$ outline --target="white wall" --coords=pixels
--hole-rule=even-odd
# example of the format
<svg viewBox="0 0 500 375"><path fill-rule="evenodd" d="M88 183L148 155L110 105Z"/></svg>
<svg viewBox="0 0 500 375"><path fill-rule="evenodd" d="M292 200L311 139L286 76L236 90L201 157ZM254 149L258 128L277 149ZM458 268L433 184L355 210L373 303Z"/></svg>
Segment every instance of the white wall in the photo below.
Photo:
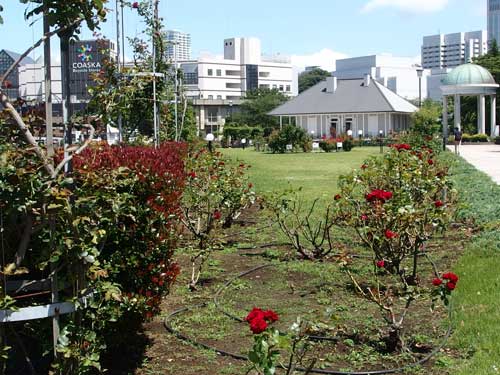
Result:
<svg viewBox="0 0 500 375"><path fill-rule="evenodd" d="M27 100L35 100L41 102L45 100L44 95L45 95L44 78L45 80L44 66L40 63L33 64L27 64L19 67L19 96ZM52 89L53 103L60 103L62 95L61 72L61 66L51 66Z"/></svg>

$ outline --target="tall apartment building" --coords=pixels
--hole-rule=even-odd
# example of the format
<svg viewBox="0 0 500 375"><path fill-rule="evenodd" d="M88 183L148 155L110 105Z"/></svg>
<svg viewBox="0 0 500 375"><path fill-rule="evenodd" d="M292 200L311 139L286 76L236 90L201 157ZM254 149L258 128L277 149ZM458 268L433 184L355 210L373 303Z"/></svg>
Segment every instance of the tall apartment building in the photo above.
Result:
<svg viewBox="0 0 500 375"><path fill-rule="evenodd" d="M487 0L487 24L488 32L487 36L489 41L495 40L500 44L500 0Z"/></svg>
<svg viewBox="0 0 500 375"><path fill-rule="evenodd" d="M166 49L167 59L173 61L176 59L179 60L187 60L191 59L191 38L190 34L186 33L176 30L166 30L166 38L168 42Z"/></svg>
<svg viewBox="0 0 500 375"><path fill-rule="evenodd" d="M426 69L442 69L455 67L465 63L471 62L473 58L481 56L487 53L488 47L487 31L482 30L480 31L455 33L451 34L440 34L423 37L423 42L421 54L422 58L422 66Z"/></svg>
<svg viewBox="0 0 500 375"><path fill-rule="evenodd" d="M262 56L261 51L261 41L256 38L232 38L224 40L224 56L203 56L196 60L181 61L180 66L184 73L184 83L187 96L192 99L197 115L200 130L207 133L220 131L224 124L227 117L237 110L247 91L260 88L267 89L275 89L289 96L296 96L298 92L298 73L293 67L289 58L278 55L270 57Z"/></svg>

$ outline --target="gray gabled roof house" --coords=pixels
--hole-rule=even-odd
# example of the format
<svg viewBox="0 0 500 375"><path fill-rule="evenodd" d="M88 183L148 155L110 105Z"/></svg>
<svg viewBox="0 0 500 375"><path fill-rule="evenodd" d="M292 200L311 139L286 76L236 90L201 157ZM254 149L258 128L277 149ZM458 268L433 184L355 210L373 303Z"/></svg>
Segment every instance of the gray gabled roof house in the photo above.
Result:
<svg viewBox="0 0 500 375"><path fill-rule="evenodd" d="M334 77L328 77L326 81L321 82L270 112L271 115L280 117L280 123L293 123L303 128L315 138L335 136L351 130L354 136L376 136L382 131L384 135L409 129L412 115L418 108L369 76L362 79L338 79Z"/></svg>

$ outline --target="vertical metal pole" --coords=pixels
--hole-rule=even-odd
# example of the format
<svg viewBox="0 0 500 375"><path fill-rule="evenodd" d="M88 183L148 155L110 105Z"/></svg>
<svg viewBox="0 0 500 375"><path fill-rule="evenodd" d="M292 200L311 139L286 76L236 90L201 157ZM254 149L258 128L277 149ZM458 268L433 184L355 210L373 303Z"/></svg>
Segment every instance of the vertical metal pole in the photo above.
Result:
<svg viewBox="0 0 500 375"><path fill-rule="evenodd" d="M178 141L180 137L180 134L178 134L178 81L177 60L177 44L174 44L174 61L175 81L175 103L174 107L175 117L175 132L176 136L175 140Z"/></svg>
<svg viewBox="0 0 500 375"><path fill-rule="evenodd" d="M423 107L422 106L422 78L423 77L419 76L419 108Z"/></svg>
<svg viewBox="0 0 500 375"><path fill-rule="evenodd" d="M153 0L154 4L154 25L152 38L153 48L153 108L153 121L154 139L155 147L158 147L159 144L158 139L158 134L157 113L157 104L156 81L156 57L157 52L156 47L156 37L157 37L156 33L158 29L157 25L158 19L158 0Z"/></svg>
<svg viewBox="0 0 500 375"><path fill-rule="evenodd" d="M54 155L53 132L52 100L51 79L51 47L50 38L46 38L44 42L44 79L45 101L46 123L46 140L47 156L51 159ZM45 6L43 21L43 27L44 35L50 32L50 25L48 19L48 10Z"/></svg>
<svg viewBox="0 0 500 375"><path fill-rule="evenodd" d="M124 5L123 0L120 0L121 6L121 32L122 44L121 42L122 50L122 61L121 59L122 65L122 71L125 66L125 40L124 21Z"/></svg>
<svg viewBox="0 0 500 375"><path fill-rule="evenodd" d="M70 32L65 32L60 38L61 60L61 64L62 96L63 120L64 128L65 132L64 136L65 140L64 145L64 156L67 157L68 153L67 149L72 143L72 127L70 121L72 114L72 112L70 82L70 60L69 56L70 40ZM72 173L72 163L71 161L65 165L65 173Z"/></svg>
<svg viewBox="0 0 500 375"><path fill-rule="evenodd" d="M121 75L120 53L121 49L120 42L120 22L119 1L121 0L116 0L116 19L117 51L117 60L118 74L119 72L118 79L118 86L120 85ZM120 112L118 115L119 141L120 143L123 141L122 130L122 115Z"/></svg>

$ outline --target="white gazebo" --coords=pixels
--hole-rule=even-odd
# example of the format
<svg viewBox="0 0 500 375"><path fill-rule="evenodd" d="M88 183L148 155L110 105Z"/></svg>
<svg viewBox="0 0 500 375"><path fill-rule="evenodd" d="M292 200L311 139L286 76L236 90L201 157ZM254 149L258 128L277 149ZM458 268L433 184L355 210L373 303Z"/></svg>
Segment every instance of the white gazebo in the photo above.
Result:
<svg viewBox="0 0 500 375"><path fill-rule="evenodd" d="M486 134L486 96L491 97L491 114L490 118L491 122L491 135L494 136L496 124L496 93L499 86L489 71L481 66L474 64L465 64L457 67L450 72L442 82L441 88L443 96L443 136L446 140L448 136L448 97L454 97L454 127L461 130L461 96L478 96L478 134Z"/></svg>

